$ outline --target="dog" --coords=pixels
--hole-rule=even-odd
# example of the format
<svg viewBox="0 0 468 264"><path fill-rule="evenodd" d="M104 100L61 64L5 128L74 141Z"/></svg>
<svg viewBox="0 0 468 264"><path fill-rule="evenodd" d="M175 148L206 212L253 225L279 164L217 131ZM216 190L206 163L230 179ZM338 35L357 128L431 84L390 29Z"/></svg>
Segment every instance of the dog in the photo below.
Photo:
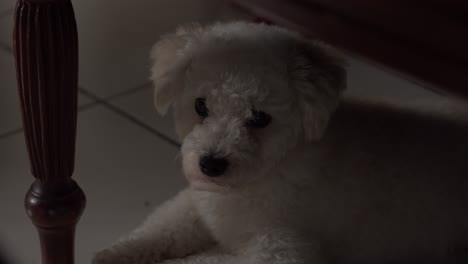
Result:
<svg viewBox="0 0 468 264"><path fill-rule="evenodd" d="M279 27L243 22L233 22L202 27L195 25L181 28L174 33L163 37L152 49L152 79L155 85L155 106L163 114L173 107L176 130L182 142L181 151L182 169L190 185L175 197L161 205L142 225L110 247L95 254L93 264L208 263L251 264L406 263L465 263L468 247L468 121L414 111L402 111L392 106L344 100L342 94L346 85L345 63L329 48L318 42L303 39L300 35Z"/></svg>

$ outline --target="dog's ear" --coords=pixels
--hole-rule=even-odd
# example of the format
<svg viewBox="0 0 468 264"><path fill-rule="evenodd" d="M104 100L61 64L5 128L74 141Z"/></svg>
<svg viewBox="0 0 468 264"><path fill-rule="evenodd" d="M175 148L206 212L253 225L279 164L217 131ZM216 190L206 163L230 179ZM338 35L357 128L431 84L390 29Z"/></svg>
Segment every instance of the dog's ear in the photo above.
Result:
<svg viewBox="0 0 468 264"><path fill-rule="evenodd" d="M177 29L175 34L164 35L152 48L151 53L151 57L153 65L151 71L151 79L153 82L155 87L154 94L154 101L157 111L161 114L165 114L178 95L183 90L185 73L191 61L191 57L187 48L191 42L192 42L196 39L196 35L201 32L201 27L196 24Z"/></svg>
<svg viewBox="0 0 468 264"><path fill-rule="evenodd" d="M327 127L331 115L337 107L341 92L346 88L346 73L343 61L332 55L326 48L314 43L299 42L294 45L293 54L294 52L291 70L292 82L297 94L297 99L302 117L303 129L306 140L310 141L315 140L319 140L323 135Z"/></svg>

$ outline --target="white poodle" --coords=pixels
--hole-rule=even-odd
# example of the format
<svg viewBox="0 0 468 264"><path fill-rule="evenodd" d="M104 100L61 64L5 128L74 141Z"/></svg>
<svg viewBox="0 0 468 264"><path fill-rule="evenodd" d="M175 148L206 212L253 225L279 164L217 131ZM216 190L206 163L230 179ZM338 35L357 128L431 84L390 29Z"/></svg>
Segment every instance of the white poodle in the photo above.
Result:
<svg viewBox="0 0 468 264"><path fill-rule="evenodd" d="M95 256L94 264L206 263L249 264L344 263L467 263L468 237L468 122L417 113L401 113L389 107L344 101L337 105L346 81L345 71L340 61L319 44L307 42L295 33L273 26L237 22L206 27L193 26L180 29L174 34L165 36L152 49L156 107L162 114L173 105L177 131L182 141L182 166L190 186L158 208L141 227Z"/></svg>

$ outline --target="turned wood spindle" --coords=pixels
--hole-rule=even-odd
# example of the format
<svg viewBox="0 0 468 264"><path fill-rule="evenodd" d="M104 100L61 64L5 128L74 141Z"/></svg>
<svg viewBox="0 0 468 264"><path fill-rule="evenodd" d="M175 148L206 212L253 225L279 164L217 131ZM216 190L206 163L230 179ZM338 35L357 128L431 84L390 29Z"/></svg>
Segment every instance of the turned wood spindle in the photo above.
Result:
<svg viewBox="0 0 468 264"><path fill-rule="evenodd" d="M31 171L35 179L26 195L25 203L26 211L39 233L43 264L73 264L74 233L76 225L85 206L85 196L81 189L71 178L74 166L77 112L78 50L77 31L73 8L70 0L18 0L15 13L14 44L18 85L25 137L30 161Z"/></svg>

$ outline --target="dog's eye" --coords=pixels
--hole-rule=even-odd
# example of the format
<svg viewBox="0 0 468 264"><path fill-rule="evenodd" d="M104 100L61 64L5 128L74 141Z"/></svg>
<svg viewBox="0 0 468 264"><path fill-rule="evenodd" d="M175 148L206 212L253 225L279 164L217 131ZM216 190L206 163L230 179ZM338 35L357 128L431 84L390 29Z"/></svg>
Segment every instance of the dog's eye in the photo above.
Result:
<svg viewBox="0 0 468 264"><path fill-rule="evenodd" d="M195 109L199 116L203 117L207 117L208 115L208 108L206 106L206 102L205 98L196 98L195 105Z"/></svg>
<svg viewBox="0 0 468 264"><path fill-rule="evenodd" d="M262 111L257 111L253 110L252 113L252 117L246 121L246 125L247 127L256 128L265 128L271 121L271 116L268 114Z"/></svg>

